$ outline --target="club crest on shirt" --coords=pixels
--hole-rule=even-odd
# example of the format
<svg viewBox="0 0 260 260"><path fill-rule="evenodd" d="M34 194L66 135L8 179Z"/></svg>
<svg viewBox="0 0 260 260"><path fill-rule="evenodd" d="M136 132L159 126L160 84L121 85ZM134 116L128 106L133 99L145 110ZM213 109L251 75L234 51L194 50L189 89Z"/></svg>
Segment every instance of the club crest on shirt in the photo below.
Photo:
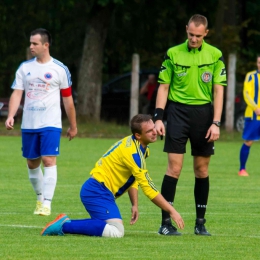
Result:
<svg viewBox="0 0 260 260"><path fill-rule="evenodd" d="M45 79L50 80L52 78L52 74L48 72L45 74L44 75Z"/></svg>
<svg viewBox="0 0 260 260"><path fill-rule="evenodd" d="M210 82L212 79L212 74L209 72L204 72L201 77L202 81L206 83Z"/></svg>

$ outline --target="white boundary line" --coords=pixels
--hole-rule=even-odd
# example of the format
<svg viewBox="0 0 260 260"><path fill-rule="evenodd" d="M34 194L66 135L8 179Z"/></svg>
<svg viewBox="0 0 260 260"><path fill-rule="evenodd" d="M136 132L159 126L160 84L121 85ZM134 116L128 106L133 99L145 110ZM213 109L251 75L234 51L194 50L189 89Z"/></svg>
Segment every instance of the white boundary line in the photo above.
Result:
<svg viewBox="0 0 260 260"><path fill-rule="evenodd" d="M238 234L239 235L227 235L213 234L212 237L238 237L251 238L255 238L260 239L260 235L248 235L250 236ZM37 226L19 225L8 225L0 224L1 227L21 228L41 229L45 226ZM146 230L138 231L131 231L126 229L125 232L128 233L135 233L156 234L160 235L156 232L154 231L144 231ZM192 232L188 233L189 232L181 232L183 236L184 235L195 235ZM177 236L172 236L175 237Z"/></svg>
<svg viewBox="0 0 260 260"><path fill-rule="evenodd" d="M83 215L87 217L89 216L87 212L83 209L82 212L66 212L68 211L60 212L52 212L52 214L54 217L62 213L69 215ZM221 212L218 213L207 213L207 216L226 215L233 215L236 213L232 212ZM17 212L0 212L0 216L13 215L22 215L25 213ZM239 216L236 217L240 218L244 215L246 216L259 217L259 213L252 213L248 214L246 211L243 215L243 213L239 213ZM160 212L140 212L139 210L139 215L156 215L160 216ZM194 213L182 212L181 215L185 216L194 215ZM129 216L130 218L130 214L129 212Z"/></svg>
<svg viewBox="0 0 260 260"><path fill-rule="evenodd" d="M34 226L22 225L14 225L4 224L0 224L1 227L6 227L21 228L44 228L41 226L42 227L38 226Z"/></svg>

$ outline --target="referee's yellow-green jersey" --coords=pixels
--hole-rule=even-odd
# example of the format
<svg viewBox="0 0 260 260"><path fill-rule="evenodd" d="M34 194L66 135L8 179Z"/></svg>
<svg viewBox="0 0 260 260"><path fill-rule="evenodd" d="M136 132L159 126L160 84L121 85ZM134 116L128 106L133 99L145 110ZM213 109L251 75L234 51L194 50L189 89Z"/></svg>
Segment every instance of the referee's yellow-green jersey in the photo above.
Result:
<svg viewBox="0 0 260 260"><path fill-rule="evenodd" d="M212 91L214 84L225 86L227 85L226 72L225 65L223 61L222 52L215 47L210 45L203 41L202 46L191 50L188 46L188 39L186 42L168 49L161 67L158 79L158 82L162 84L170 84L169 89L168 99L172 101L190 105L200 105L208 103L211 103L213 98Z"/></svg>
<svg viewBox="0 0 260 260"><path fill-rule="evenodd" d="M108 151L96 162L95 166L90 173L97 181L104 184L113 194L115 198L119 197L124 193L131 187L138 189L138 186L140 186L146 196L151 200L157 196L159 192L152 181L148 173L146 166L145 158L149 156L149 146L145 150L139 142L133 135L126 137L112 145Z"/></svg>
<svg viewBox="0 0 260 260"><path fill-rule="evenodd" d="M260 107L260 93L259 89L260 77L260 73L256 70L249 72L246 75L244 83L243 93L244 99L247 105L245 112L245 118L260 120L260 116L255 116L257 115L253 112L256 108Z"/></svg>

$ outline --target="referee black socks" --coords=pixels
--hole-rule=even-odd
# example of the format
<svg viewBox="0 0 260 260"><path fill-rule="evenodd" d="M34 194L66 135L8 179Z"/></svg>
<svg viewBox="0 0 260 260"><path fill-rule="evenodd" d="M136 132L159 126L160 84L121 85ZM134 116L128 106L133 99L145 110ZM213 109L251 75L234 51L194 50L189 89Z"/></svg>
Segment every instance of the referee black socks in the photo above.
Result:
<svg viewBox="0 0 260 260"><path fill-rule="evenodd" d="M172 205L174 200L178 179L175 178L167 175L165 175L162 183L161 192L162 195L165 199L167 201ZM168 224L170 216L168 212L162 210L162 225L167 224Z"/></svg>

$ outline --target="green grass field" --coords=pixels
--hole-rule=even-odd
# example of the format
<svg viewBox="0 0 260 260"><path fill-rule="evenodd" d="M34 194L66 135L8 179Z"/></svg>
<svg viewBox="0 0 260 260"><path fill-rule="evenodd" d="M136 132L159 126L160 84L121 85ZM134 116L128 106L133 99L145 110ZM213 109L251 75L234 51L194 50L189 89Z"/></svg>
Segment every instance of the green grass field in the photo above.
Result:
<svg viewBox="0 0 260 260"><path fill-rule="evenodd" d="M59 237L40 237L40 232L47 222L51 221L60 213L67 213L70 218L84 218L88 217L80 201L79 194L81 186L88 176L95 162L116 139L75 138L71 143L64 137L61 141L61 154L58 158L58 182L52 206L52 215L48 217L34 216L33 211L35 206L36 198L28 179L25 160L21 156L21 138L17 136L0 136L0 245L0 259L154 259L229 259L260 259L260 190L259 155L260 143L255 143L252 147L247 169L250 177L237 177L239 152L242 141L225 140L216 142L215 147L216 154L212 158L210 166L210 193L206 217L207 221L206 227L212 235L211 237L200 237L193 234L195 215L195 209L193 195L194 178L189 146L184 162L184 167L177 188L175 207L181 214L185 221L186 226L181 237L173 237L159 236L157 232L160 225L161 214L159 209L153 204L139 190L139 221L133 226L129 226L130 216L130 204L127 194L117 201L123 217L125 226L125 237L121 239L115 239L70 235ZM162 152L163 142L159 140L155 143L150 145L151 154L147 161L148 172L159 189L167 164L166 154Z"/></svg>

